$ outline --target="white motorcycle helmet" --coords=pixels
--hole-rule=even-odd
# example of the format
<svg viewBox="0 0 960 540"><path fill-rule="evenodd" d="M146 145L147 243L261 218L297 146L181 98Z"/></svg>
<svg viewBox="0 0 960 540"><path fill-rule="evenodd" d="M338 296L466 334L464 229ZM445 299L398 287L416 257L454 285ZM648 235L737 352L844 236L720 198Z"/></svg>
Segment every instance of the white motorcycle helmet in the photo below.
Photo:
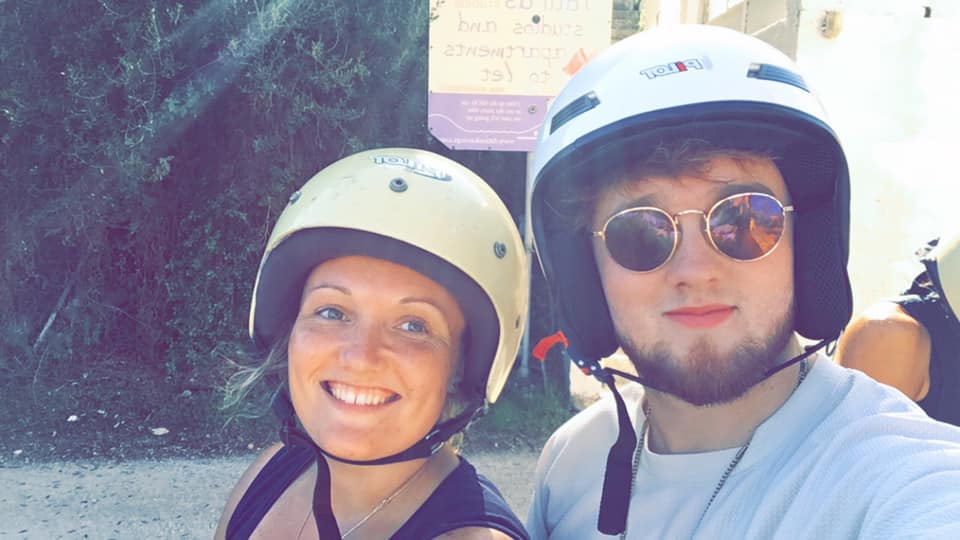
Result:
<svg viewBox="0 0 960 540"><path fill-rule="evenodd" d="M618 343L594 259L589 233L576 229L561 209L595 178L610 175L632 161L650 154L660 144L694 137L719 147L773 154L790 193L794 210L795 329L803 336L820 341L804 353L766 370L764 378L801 360L838 337L852 312L852 294L846 269L849 239L849 179L845 156L819 102L792 61L782 53L758 39L721 27L685 25L660 27L631 36L606 49L576 73L550 107L534 154L531 214L536 249L557 310L559 327L568 340L569 355L583 371L594 374L610 387L617 403L619 436L608 453L597 528L605 534L621 534L625 529L630 497L631 460L637 439L624 402L613 383L612 375L646 381L598 364L617 349Z"/></svg>
<svg viewBox="0 0 960 540"><path fill-rule="evenodd" d="M849 224L849 180L845 156L819 102L792 61L777 49L755 38L725 28L697 25L656 27L620 41L595 57L571 79L549 109L535 152L533 168L534 180L531 212L536 249L558 310L560 327L568 338L571 357L594 360L611 355L618 346L587 234L577 233L568 224L568 218L555 210L574 184L587 182L647 153L662 141L692 137L735 149L773 152L796 209L794 241L795 267L796 330L810 339L835 340L850 317L853 299L847 272Z"/></svg>

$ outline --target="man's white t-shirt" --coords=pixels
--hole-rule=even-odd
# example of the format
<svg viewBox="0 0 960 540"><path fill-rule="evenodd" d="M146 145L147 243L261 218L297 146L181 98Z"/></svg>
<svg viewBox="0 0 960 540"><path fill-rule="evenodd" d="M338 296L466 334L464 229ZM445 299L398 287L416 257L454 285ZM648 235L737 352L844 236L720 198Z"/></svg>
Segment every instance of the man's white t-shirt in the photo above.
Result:
<svg viewBox="0 0 960 540"><path fill-rule="evenodd" d="M712 493L738 449L692 454L659 455L643 448L633 488L627 526L627 538L686 539L772 539L927 538L960 539L960 428L933 421L899 391L878 383L858 372L840 367L821 354L804 381L782 407L757 428L750 446L697 526ZM578 540L610 537L597 532L597 520L607 454L618 433L614 400L609 395L572 418L554 433L542 451L535 476L535 491L526 522L532 539ZM621 390L637 431L642 423L642 387L634 384Z"/></svg>

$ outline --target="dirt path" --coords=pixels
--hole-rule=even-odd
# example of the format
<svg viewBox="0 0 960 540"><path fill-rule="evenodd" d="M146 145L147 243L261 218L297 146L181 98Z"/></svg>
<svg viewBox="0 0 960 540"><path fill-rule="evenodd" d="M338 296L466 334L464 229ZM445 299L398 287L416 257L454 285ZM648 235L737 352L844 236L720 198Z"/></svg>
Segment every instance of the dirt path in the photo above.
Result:
<svg viewBox="0 0 960 540"><path fill-rule="evenodd" d="M80 538L105 539L152 538L207 539L212 537L227 493L254 456L240 458L146 461L118 463L84 462L39 464L15 468L0 468L0 539L33 539ZM514 510L523 519L531 496L530 482L537 459L536 453L505 452L467 455L470 461L499 487Z"/></svg>

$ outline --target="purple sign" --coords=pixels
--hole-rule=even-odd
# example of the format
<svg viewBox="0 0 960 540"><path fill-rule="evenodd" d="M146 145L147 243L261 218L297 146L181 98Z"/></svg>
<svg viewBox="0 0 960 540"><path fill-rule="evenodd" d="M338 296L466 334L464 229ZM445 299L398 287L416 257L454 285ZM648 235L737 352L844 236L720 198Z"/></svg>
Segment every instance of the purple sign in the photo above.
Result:
<svg viewBox="0 0 960 540"><path fill-rule="evenodd" d="M440 93L430 92L428 99L428 127L431 133L447 147L456 150L489 150L529 152L533 150L546 112L548 96L540 96Z"/></svg>

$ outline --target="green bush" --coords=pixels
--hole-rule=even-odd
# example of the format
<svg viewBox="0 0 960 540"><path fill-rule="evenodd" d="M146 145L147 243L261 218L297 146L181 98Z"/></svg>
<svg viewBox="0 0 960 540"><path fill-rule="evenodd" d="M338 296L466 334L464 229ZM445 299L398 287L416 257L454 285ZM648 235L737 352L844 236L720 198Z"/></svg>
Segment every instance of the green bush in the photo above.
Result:
<svg viewBox="0 0 960 540"><path fill-rule="evenodd" d="M215 388L224 361L213 353L244 344L249 297L261 252L271 227L291 192L320 168L351 152L377 146L415 146L443 153L474 169L492 184L519 221L522 214L526 155L515 153L448 151L432 138L426 127L427 3L402 0L355 2L332 1L133 2L66 0L62 2L0 2L0 249L3 254L0 323L0 377L14 385L29 380L54 387L83 373L123 371L189 385L198 380ZM545 332L539 324L534 340Z"/></svg>

